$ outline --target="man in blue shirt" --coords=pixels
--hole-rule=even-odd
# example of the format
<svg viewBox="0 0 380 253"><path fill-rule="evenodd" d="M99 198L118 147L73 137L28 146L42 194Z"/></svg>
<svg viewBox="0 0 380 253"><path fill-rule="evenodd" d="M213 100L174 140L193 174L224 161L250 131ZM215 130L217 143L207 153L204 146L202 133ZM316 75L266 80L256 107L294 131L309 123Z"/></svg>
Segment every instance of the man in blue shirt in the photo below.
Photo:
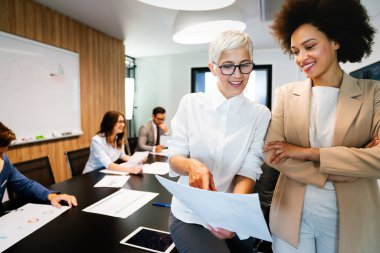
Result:
<svg viewBox="0 0 380 253"><path fill-rule="evenodd" d="M39 201L50 201L51 204L59 208L61 206L60 202L65 201L70 207L77 206L77 201L75 196L64 194L58 194L49 190L40 184L26 177L19 172L11 163L5 153L5 152L10 144L16 137L12 130L8 128L0 122L0 199L2 199L6 188L8 187L14 192L18 194L33 198Z"/></svg>

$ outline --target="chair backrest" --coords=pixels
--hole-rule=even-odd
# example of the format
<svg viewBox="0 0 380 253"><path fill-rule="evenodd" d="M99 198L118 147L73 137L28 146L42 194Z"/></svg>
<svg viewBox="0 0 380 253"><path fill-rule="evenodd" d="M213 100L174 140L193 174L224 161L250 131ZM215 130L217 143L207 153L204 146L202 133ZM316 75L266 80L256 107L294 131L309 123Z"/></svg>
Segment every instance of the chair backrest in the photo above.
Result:
<svg viewBox="0 0 380 253"><path fill-rule="evenodd" d="M254 193L259 193L260 203L261 207L266 221L269 227L269 215L271 204L272 199L275 187L279 176L279 172L265 163L261 167L263 172L260 177L257 181L254 187ZM254 252L272 252L271 243L266 241L260 240L256 238L254 245Z"/></svg>
<svg viewBox="0 0 380 253"><path fill-rule="evenodd" d="M135 152L138 142L138 137L129 137L128 139L127 137L125 148L126 146L126 153L129 155L133 155L134 151Z"/></svg>
<svg viewBox="0 0 380 253"><path fill-rule="evenodd" d="M55 181L50 163L49 158L48 156L47 156L35 159L21 162L17 163L14 163L14 166L24 175L30 179L36 181L46 187L50 185L55 183Z"/></svg>
<svg viewBox="0 0 380 253"><path fill-rule="evenodd" d="M65 152L67 162L70 169L73 177L82 174L82 173L89 158L90 152L90 147L85 147L87 148L83 148L76 150L69 151Z"/></svg>
<svg viewBox="0 0 380 253"><path fill-rule="evenodd" d="M279 175L279 172L265 163L261 166L261 168L263 172L260 177L260 178L256 183L254 188L254 192L259 194L261 202L265 202L266 204L270 205L272 200L273 195Z"/></svg>
<svg viewBox="0 0 380 253"><path fill-rule="evenodd" d="M22 174L28 178L37 182L46 187L50 185L55 183L55 181L54 177L48 156L47 156L35 159L16 163L13 164ZM18 197L17 194L12 191L8 188L7 187L9 198L10 199L14 199Z"/></svg>

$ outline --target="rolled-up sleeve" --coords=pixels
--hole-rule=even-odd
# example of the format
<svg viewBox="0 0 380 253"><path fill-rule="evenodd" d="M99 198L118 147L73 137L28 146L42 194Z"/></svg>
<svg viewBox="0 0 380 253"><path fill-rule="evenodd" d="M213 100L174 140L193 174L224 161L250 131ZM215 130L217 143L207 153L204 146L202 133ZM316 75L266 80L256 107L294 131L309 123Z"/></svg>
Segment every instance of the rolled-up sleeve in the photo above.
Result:
<svg viewBox="0 0 380 253"><path fill-rule="evenodd" d="M169 145L169 149L171 156L182 155L180 156L189 157L189 147L188 128L188 124L186 114L187 116L187 107L188 101L187 96L184 96L181 101L178 109L176 113L171 122L171 127L173 135L172 140ZM169 175L174 177L180 175L171 169L170 168Z"/></svg>
<svg viewBox="0 0 380 253"><path fill-rule="evenodd" d="M252 141L248 150L247 156L237 174L243 176L253 179L255 181L259 179L262 173L261 166L263 163L263 158L262 151L265 137L270 120L271 115L269 110L266 108L262 108L257 118L257 123L255 124L255 128L252 132Z"/></svg>
<svg viewBox="0 0 380 253"><path fill-rule="evenodd" d="M180 155L188 157L189 153L189 147L188 128L188 124L186 114L187 116L186 108L187 104L186 97L187 99L186 95L181 101L178 109L174 117L171 122L171 126L173 134L172 142L170 143L169 148L169 149L173 155Z"/></svg>

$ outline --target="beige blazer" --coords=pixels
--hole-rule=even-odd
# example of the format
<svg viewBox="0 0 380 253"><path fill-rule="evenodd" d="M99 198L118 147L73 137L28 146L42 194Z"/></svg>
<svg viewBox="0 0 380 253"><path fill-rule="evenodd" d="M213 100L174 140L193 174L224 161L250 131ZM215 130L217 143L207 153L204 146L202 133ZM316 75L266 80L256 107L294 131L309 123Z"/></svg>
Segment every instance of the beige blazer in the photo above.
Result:
<svg viewBox="0 0 380 253"><path fill-rule="evenodd" d="M380 136L380 82L371 80L359 80L344 74L339 94L336 115L336 123L333 138L333 148L320 148L320 162L304 161L289 159L278 165L272 166L280 172L273 198L270 213L270 226L272 233L296 247L299 243L299 233L306 183L322 187L326 181L328 174L332 174L359 177L357 181L350 183L335 183L338 204L339 220L339 253L376 253L380 252L380 200L379 187L376 179L380 177L380 145L372 148L362 149L375 135ZM310 79L300 82L291 83L278 88L276 92L275 104L272 113L272 118L265 141L282 141L302 147L310 147L309 140L309 128L311 85ZM263 157L267 163L272 152L266 152Z"/></svg>

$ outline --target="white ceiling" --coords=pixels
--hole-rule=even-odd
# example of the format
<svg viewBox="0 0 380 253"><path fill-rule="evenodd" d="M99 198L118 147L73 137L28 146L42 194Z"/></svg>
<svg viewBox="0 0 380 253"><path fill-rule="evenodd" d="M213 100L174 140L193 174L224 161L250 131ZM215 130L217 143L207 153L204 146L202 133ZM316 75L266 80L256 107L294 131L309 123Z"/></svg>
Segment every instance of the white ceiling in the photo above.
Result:
<svg viewBox="0 0 380 253"><path fill-rule="evenodd" d="M124 41L126 54L133 57L142 57L197 52L207 50L207 44L197 45L183 45L173 42L172 37L172 28L177 11L151 6L135 0L34 0L74 19L118 39ZM269 22L260 22L260 15L259 0L236 0L235 7L239 8L243 13L247 26L246 30L253 38L255 49L259 49L278 48L278 44L273 39L268 28ZM377 0L361 0L367 6L370 16L377 16L380 12L380 2ZM263 0L267 2L270 0Z"/></svg>

